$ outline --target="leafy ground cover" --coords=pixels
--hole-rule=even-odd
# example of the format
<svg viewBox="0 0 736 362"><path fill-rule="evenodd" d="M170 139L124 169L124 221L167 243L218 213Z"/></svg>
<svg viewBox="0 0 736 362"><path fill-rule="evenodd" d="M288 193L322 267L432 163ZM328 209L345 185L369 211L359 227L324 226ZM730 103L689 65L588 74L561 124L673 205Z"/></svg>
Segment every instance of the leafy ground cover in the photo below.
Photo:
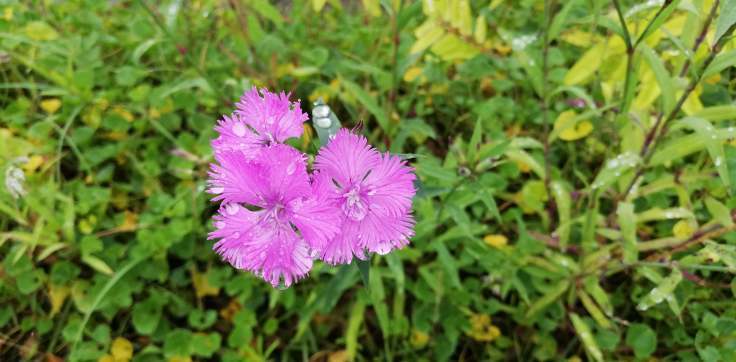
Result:
<svg viewBox="0 0 736 362"><path fill-rule="evenodd" d="M731 361L736 359L736 225L736 112L734 85L736 2L715 0L633 1L582 0L282 1L253 0L0 1L0 331L0 360L96 360L100 361L269 360L642 360ZM348 128L360 124L372 143L385 150L416 155L412 163L423 186L415 200L416 234L409 247L386 256L373 256L367 284L356 267L329 268L317 263L309 278L283 291L221 262L206 239L214 207L204 192L215 120L253 85L292 92L306 110L321 97ZM310 126L295 146L313 155L319 143Z"/></svg>

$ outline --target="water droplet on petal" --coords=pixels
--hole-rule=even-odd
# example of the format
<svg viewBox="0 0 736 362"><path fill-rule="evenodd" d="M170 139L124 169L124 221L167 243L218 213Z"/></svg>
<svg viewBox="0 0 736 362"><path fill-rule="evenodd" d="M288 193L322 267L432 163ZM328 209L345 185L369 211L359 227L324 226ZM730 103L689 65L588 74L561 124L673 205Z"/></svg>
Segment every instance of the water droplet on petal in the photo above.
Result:
<svg viewBox="0 0 736 362"><path fill-rule="evenodd" d="M287 175L293 175L296 170L296 166L297 168L296 162L291 162L287 167L286 171Z"/></svg>
<svg viewBox="0 0 736 362"><path fill-rule="evenodd" d="M230 215L234 215L237 214L240 208L239 205L235 204L227 204L225 207L226 212Z"/></svg>
<svg viewBox="0 0 736 362"><path fill-rule="evenodd" d="M232 130L235 135L239 137L243 137L246 133L246 129L244 125L242 123L238 122L237 122L232 126Z"/></svg>

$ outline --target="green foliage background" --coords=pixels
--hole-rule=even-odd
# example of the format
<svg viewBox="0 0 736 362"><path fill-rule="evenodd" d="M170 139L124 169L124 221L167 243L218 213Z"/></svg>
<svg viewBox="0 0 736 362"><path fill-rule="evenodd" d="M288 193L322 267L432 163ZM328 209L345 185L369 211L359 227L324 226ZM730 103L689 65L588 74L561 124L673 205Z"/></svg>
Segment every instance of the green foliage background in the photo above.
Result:
<svg viewBox="0 0 736 362"><path fill-rule="evenodd" d="M184 361L189 360L472 360L736 360L736 232L736 164L734 84L736 1L700 0L652 2L592 0L276 1L258 0L2 1L0 12L0 360ZM204 191L215 119L233 109L233 101L253 85L292 91L306 110L321 96L349 128L362 122L365 134L382 150L417 155L412 163L423 185L415 201L416 233L409 248L372 259L367 286L354 266L333 268L317 263L309 277L288 290L278 290L219 261L206 237L214 207ZM295 146L314 155L318 143L309 128Z"/></svg>

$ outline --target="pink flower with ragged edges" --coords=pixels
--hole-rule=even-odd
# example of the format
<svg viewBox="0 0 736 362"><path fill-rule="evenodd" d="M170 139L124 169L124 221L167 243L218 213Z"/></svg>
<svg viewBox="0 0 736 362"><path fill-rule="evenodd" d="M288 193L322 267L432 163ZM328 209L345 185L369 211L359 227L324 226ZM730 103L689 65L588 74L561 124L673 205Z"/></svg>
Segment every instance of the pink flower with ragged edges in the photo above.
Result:
<svg viewBox="0 0 736 362"><path fill-rule="evenodd" d="M315 194L306 169L305 156L289 145L277 144L263 148L255 159L249 160L241 152L224 152L216 155L217 164L211 166L209 192L216 194L214 200L221 200L224 204L214 218L216 230L209 234L209 239L220 239L213 247L223 258L236 268L250 271L276 286L282 281L286 287L307 274L312 265L311 250L320 248L340 231L339 224L334 222L339 211L334 204L323 202L320 195Z"/></svg>
<svg viewBox="0 0 736 362"><path fill-rule="evenodd" d="M315 185L318 192L328 194L330 199L341 211L341 232L320 249L320 259L332 264L350 263L354 256L362 259L366 257L365 251L385 254L396 248L400 248L407 245L413 233L414 218L411 214L412 199L416 192L413 184L415 177L412 169L400 157L381 153L369 145L365 137L357 135L342 128L331 141L319 151L315 163L316 172Z"/></svg>
<svg viewBox="0 0 736 362"><path fill-rule="evenodd" d="M223 116L215 128L219 135L211 144L216 154L223 152L240 151L249 159L255 158L259 150L263 147L278 143L284 143L287 139L300 137L303 131L303 123L308 119L308 115L302 112L299 102L291 102L288 94L282 92L278 94L266 90L254 88L245 92L236 105L237 109L231 116Z"/></svg>

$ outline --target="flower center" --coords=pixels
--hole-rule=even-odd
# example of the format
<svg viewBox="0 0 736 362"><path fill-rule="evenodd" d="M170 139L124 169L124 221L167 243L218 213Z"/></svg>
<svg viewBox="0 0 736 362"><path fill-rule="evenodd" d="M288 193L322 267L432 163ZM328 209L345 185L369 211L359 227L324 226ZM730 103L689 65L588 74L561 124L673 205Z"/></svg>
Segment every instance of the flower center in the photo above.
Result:
<svg viewBox="0 0 736 362"><path fill-rule="evenodd" d="M360 185L355 185L347 192L342 195L345 201L342 206L343 212L351 219L355 221L360 221L364 219L368 212L368 206L365 201L366 200L360 196L362 196L361 192Z"/></svg>

